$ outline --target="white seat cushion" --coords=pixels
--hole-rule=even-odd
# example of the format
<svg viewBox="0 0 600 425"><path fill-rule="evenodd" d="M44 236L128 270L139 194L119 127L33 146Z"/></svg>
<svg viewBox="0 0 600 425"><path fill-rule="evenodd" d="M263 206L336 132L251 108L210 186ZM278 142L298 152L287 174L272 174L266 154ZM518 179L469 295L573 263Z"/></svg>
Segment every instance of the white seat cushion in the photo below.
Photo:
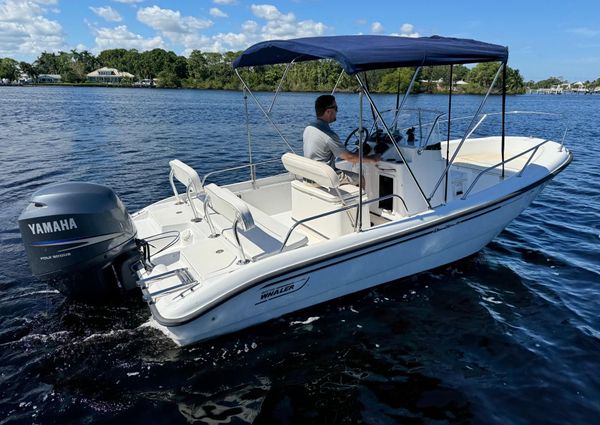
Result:
<svg viewBox="0 0 600 425"><path fill-rule="evenodd" d="M186 188L191 187L193 192L197 193L201 192L202 184L199 176L195 170L191 167L179 160L176 159L169 162L169 163L173 177L186 186Z"/></svg>
<svg viewBox="0 0 600 425"><path fill-rule="evenodd" d="M232 224L237 221L243 230L249 230L255 226L254 221L247 204L230 191L215 184L210 184L205 187L205 191L209 199L209 204L214 211L228 219Z"/></svg>
<svg viewBox="0 0 600 425"><path fill-rule="evenodd" d="M340 183L337 173L328 165L324 163L291 153L287 153L282 156L282 162L287 171L299 177L311 180L321 186L332 188L339 187Z"/></svg>

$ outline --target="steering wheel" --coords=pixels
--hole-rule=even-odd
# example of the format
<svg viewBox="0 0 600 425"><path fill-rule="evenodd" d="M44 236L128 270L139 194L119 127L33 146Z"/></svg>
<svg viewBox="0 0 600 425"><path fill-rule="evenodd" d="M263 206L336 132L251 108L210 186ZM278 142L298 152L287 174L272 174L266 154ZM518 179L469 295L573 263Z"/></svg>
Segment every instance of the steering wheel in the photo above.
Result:
<svg viewBox="0 0 600 425"><path fill-rule="evenodd" d="M364 127L357 127L349 133L349 134L346 138L344 143L344 147L350 152L355 153L358 149L359 144L361 140L361 135L365 135L362 138L363 141L367 141L369 137L369 131Z"/></svg>

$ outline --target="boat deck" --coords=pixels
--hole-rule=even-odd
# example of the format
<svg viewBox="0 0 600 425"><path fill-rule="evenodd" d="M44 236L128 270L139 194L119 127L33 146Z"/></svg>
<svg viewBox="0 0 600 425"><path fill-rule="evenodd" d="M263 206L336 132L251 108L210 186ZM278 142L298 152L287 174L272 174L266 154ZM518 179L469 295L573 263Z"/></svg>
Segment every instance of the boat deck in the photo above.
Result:
<svg viewBox="0 0 600 425"><path fill-rule="evenodd" d="M233 273L249 261L255 263L285 251L289 251L326 242L354 231L353 214L337 213L338 219L351 222L337 229L338 233L328 233L330 224L338 221L326 222L321 227L303 224L290 231L298 221L293 206L292 194L295 178L290 173L258 180L253 184L246 182L212 188L224 194L251 218L254 225L246 230L238 225L236 235L233 216L222 211L215 210L207 192L202 192L191 198L199 220L194 220L195 215L190 205L181 198L180 202L174 197L163 200L144 209L133 216L139 238L147 240L151 244L152 262L157 266L151 276L179 269L187 269L193 278L193 285L176 276L172 276L152 282L152 289L148 293L161 297L166 293L186 291L191 287L198 289L223 274ZM460 199L468 188L482 172L501 161L499 152L495 149L478 150L471 148L458 155L450 173L451 178L448 202ZM415 213L409 214L404 210L397 213L379 208L377 201L367 207L369 219L364 226L374 228L395 221L409 220ZM494 186L502 181L499 168L486 171L473 187L472 194ZM511 167L506 167L507 175L505 179L521 170L530 157L525 155L513 161ZM314 196L309 194L300 203L313 202ZM329 211L338 208L343 204L331 204ZM543 153L541 149L534 157L532 163ZM204 215L206 201L209 221ZM414 202L409 193L406 203ZM234 217L242 214L239 210L235 210ZM325 205L324 201L318 201L315 205ZM514 154L510 150L506 156Z"/></svg>

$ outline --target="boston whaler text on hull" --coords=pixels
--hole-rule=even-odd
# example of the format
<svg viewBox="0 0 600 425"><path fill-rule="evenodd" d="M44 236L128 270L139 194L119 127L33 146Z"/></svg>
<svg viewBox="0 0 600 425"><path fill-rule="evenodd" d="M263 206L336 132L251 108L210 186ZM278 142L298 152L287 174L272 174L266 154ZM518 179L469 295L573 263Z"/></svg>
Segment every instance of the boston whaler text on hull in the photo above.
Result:
<svg viewBox="0 0 600 425"><path fill-rule="evenodd" d="M337 36L268 41L249 47L233 64L247 93L287 145L289 152L276 160L286 169L283 173L257 179L256 168L266 163L252 163L252 145L249 138L250 165L219 171L230 172L248 167L250 179L222 187L208 182L213 172L200 177L195 170L177 159L170 162L169 180L175 195L151 205L130 216L118 197L107 187L86 183L65 183L48 186L36 192L18 221L34 275L54 285L67 295L94 301L129 289L140 288L158 327L177 343L183 345L246 328L284 314L461 259L480 250L531 204L545 184L568 165L573 157L560 141L511 134L505 118L522 116L524 112L505 112L507 48L471 40L438 37L408 38L385 36ZM279 94L279 87L269 108L264 107L241 76L239 68L287 63L283 78L294 63L321 59L338 61L344 73L357 80L358 126L345 142L358 148L359 163L337 162L337 169L356 171L365 182L364 189L341 183L332 167L296 154L269 113ZM451 117L452 83L449 87L448 113L405 108L405 102L423 66L449 65L450 81L454 64L500 62L495 79L474 115L465 119ZM415 72L405 96L388 111L380 111L369 91L365 75L370 70L414 66ZM482 109L500 74L502 83L502 112L483 115ZM476 136L493 118L499 118L500 132ZM382 155L382 160L372 164L362 160L370 149ZM462 121L461 137L451 138L451 127ZM367 107L373 118L368 124L362 114ZM550 114L539 114L540 119L557 120ZM185 194L177 193L177 183L185 186Z"/></svg>

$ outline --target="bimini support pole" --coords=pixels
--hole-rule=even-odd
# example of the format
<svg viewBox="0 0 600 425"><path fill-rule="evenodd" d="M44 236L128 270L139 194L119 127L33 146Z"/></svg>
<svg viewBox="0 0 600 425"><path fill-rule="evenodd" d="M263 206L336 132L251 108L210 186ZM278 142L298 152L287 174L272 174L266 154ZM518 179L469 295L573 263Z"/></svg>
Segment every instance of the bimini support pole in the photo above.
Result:
<svg viewBox="0 0 600 425"><path fill-rule="evenodd" d="M278 134L282 139L292 153L296 153L292 147L287 140L278 127L271 118L269 114L264 109L258 100L254 95L248 86L239 73L238 69L234 69L236 74L240 80L244 88L245 88L266 118L274 128Z"/></svg>
<svg viewBox="0 0 600 425"><path fill-rule="evenodd" d="M488 98L490 93L496 82L499 75L502 70L502 67L499 67L491 84L477 111L473 117L466 130L464 135L461 140L454 152L444 171L438 180L431 193L428 200L432 199L435 193L448 172L460 150L467 137L471 136L470 135L470 131L472 127L484 106Z"/></svg>
<svg viewBox="0 0 600 425"><path fill-rule="evenodd" d="M362 228L362 220L363 222L362 212L363 198L362 193L363 189L362 185L363 177L363 131L362 132L363 124L363 97L364 95L361 87L359 94L359 122L358 126L359 130L359 191L358 214L358 218L355 231L361 232Z"/></svg>
<svg viewBox="0 0 600 425"><path fill-rule="evenodd" d="M502 98L502 126L501 153L502 165L501 176L503 180L505 176L505 126L506 104L506 100L507 78L507 64L508 63L504 62L502 67L503 71Z"/></svg>
<svg viewBox="0 0 600 425"><path fill-rule="evenodd" d="M334 95L336 91L339 84L340 83L344 73L344 72L343 68L332 90L331 95Z"/></svg>
<svg viewBox="0 0 600 425"><path fill-rule="evenodd" d="M449 160L449 145L451 134L451 116L452 104L453 82L453 64L451 64L450 67L449 84L448 111L447 141L446 146L447 146L446 153L446 167L448 166ZM445 176L445 181L444 202L447 203L448 187L448 177L447 172Z"/></svg>
<svg viewBox="0 0 600 425"><path fill-rule="evenodd" d="M387 134L394 146L404 165L407 169L411 177L415 183L428 208L432 208L430 202L407 162L390 130L376 106L369 92L365 87L359 75L355 75L358 81L360 87L367 99L372 109L378 118L381 122Z"/></svg>
<svg viewBox="0 0 600 425"><path fill-rule="evenodd" d="M253 187L255 186L256 180L256 171L253 163L252 150L251 136L250 127L247 96L247 92L245 88L243 88L244 100L245 112L246 122L246 126L248 142L248 149L250 169L250 175Z"/></svg>
<svg viewBox="0 0 600 425"><path fill-rule="evenodd" d="M397 123L399 116L399 114L407 100L418 75L423 67L420 66L416 68L410 83L403 97L401 102L398 107L398 99L396 104L396 110L393 122L390 127L397 128ZM399 85L398 87L398 95L399 93Z"/></svg>
<svg viewBox="0 0 600 425"><path fill-rule="evenodd" d="M270 106L268 110L268 114L271 114L272 110L273 107L280 92L281 88L289 70L294 63L293 59L290 63L288 63L281 78L277 88Z"/></svg>

